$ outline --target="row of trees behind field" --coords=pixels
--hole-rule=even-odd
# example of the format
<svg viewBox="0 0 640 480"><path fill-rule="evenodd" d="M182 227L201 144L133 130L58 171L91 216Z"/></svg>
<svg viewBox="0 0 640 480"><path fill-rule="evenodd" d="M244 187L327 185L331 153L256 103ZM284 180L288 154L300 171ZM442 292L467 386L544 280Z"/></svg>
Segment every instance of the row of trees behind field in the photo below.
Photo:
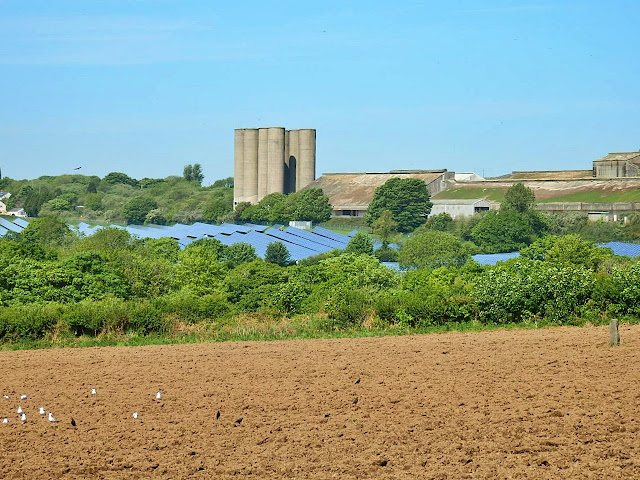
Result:
<svg viewBox="0 0 640 480"><path fill-rule="evenodd" d="M0 239L0 338L4 341L85 335L173 333L201 324L214 331L245 317L257 324L296 318L301 325L313 322L320 331L368 328L418 328L466 323L482 325L520 322L568 324L589 321L597 323L611 316L639 316L640 299L640 264L635 260L614 256L606 249L598 248L578 235L542 236L521 250L521 257L495 266L481 266L469 259L469 252L453 250L440 239L456 237L449 233L431 229L410 237L399 249L400 261L411 268L401 273L385 267L373 253L372 239L363 233L355 235L345 251L333 251L292 265L282 244L271 244L267 261L258 259L250 245L241 243L226 247L214 239L197 240L181 250L174 239L134 239L125 230L106 228L88 238L77 238L60 219L52 216L33 220L23 232ZM430 236L434 247L428 250L422 236ZM425 250L417 254L414 247L419 244Z"/></svg>

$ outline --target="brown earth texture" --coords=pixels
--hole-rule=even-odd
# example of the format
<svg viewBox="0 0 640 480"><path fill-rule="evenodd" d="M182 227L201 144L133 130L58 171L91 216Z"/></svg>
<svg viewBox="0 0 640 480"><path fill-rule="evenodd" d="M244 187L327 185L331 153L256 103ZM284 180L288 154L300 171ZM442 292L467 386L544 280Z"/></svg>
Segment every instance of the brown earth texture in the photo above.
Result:
<svg viewBox="0 0 640 480"><path fill-rule="evenodd" d="M97 479L182 478L421 478L452 479L475 478L640 478L640 326L621 327L622 346L608 347L608 328L556 328L540 330L510 330L377 338L195 344L185 345L0 352L0 394L0 418L8 417L9 423L0 423L0 478L93 478ZM41 405L59 420L54 424L38 413ZM28 418L23 424L16 412L20 405Z"/></svg>

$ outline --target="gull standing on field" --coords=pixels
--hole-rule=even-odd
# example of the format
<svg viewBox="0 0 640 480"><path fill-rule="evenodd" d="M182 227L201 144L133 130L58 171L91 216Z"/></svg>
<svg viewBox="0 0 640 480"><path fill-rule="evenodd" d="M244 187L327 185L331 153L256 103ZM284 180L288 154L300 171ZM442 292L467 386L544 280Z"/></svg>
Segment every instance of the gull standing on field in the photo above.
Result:
<svg viewBox="0 0 640 480"><path fill-rule="evenodd" d="M159 390L156 394L156 399L160 400L161 398L162 400L162 395L160 391Z"/></svg>
<svg viewBox="0 0 640 480"><path fill-rule="evenodd" d="M53 416L52 412L49 412L48 419L49 422L56 423L58 420Z"/></svg>
<svg viewBox="0 0 640 480"><path fill-rule="evenodd" d="M45 411L44 407L40 407L39 410L39 414L41 415L45 415Z"/></svg>
<svg viewBox="0 0 640 480"><path fill-rule="evenodd" d="M94 395L98 394L97 393L97 390L94 388L91 389L91 394Z"/></svg>
<svg viewBox="0 0 640 480"><path fill-rule="evenodd" d="M134 419L138 419L139 414L138 414L137 410L136 412L134 412L132 416Z"/></svg>
<svg viewBox="0 0 640 480"><path fill-rule="evenodd" d="M5 417L6 418L4 418L2 423L4 424L8 424L9 423L9 419Z"/></svg>
<svg viewBox="0 0 640 480"><path fill-rule="evenodd" d="M17 410L18 415L19 414L23 414L23 410L21 406L19 406Z"/></svg>
<svg viewBox="0 0 640 480"><path fill-rule="evenodd" d="M22 413L21 418L22 423L26 423L27 420L26 415L25 413Z"/></svg>
<svg viewBox="0 0 640 480"><path fill-rule="evenodd" d="M22 394L20 397L20 399L24 400L27 399L27 395L26 394Z"/></svg>
<svg viewBox="0 0 640 480"><path fill-rule="evenodd" d="M4 395L3 398L7 400L11 398L10 397L9 395Z"/></svg>

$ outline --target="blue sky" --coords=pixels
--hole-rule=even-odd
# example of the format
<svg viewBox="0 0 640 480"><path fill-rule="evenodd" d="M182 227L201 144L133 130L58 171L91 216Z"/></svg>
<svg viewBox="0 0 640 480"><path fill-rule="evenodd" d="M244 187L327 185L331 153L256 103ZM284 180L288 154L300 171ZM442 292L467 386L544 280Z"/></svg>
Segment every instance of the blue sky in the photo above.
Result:
<svg viewBox="0 0 640 480"><path fill-rule="evenodd" d="M205 184L233 174L233 128L272 126L317 129L317 175L325 172L444 168L493 176L524 169L590 169L591 161L609 152L640 150L640 2L630 1L403 1L243 2L144 0L0 0L0 166L5 177L24 178L69 173L81 165L81 173L101 176L117 170L137 178L181 175L184 164L201 163L206 177Z"/></svg>

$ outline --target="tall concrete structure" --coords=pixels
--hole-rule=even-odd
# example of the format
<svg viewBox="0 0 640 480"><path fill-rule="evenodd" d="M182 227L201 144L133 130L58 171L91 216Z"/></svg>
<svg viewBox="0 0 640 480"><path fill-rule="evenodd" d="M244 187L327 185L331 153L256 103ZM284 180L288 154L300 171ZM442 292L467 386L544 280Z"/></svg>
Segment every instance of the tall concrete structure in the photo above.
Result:
<svg viewBox="0 0 640 480"><path fill-rule="evenodd" d="M234 139L234 206L241 202L250 202L255 204L267 195L276 192L286 194L299 191L315 180L316 156L316 129L286 130L281 126L255 129L236 129Z"/></svg>
<svg viewBox="0 0 640 480"><path fill-rule="evenodd" d="M258 129L245 129L243 136L243 160L241 166L243 170L241 177L244 184L241 191L243 197L253 203L257 203L258 193L258 166L257 162L258 154L259 132Z"/></svg>

